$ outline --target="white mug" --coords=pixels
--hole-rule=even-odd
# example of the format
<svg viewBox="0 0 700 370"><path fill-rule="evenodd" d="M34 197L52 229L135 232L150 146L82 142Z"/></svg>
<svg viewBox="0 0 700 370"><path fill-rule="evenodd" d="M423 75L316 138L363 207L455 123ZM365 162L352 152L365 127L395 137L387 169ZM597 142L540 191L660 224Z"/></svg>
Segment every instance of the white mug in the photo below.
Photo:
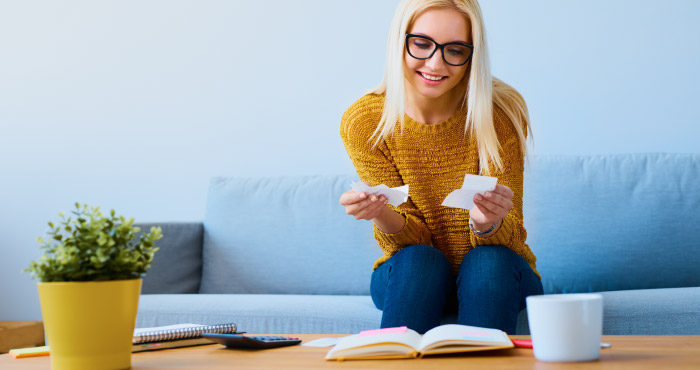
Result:
<svg viewBox="0 0 700 370"><path fill-rule="evenodd" d="M603 309L603 297L599 294L585 293L587 294L561 294L530 296L526 298L528 318L534 354L538 360L549 362L567 362L590 361L598 359L600 355L600 345L602 333Z"/></svg>

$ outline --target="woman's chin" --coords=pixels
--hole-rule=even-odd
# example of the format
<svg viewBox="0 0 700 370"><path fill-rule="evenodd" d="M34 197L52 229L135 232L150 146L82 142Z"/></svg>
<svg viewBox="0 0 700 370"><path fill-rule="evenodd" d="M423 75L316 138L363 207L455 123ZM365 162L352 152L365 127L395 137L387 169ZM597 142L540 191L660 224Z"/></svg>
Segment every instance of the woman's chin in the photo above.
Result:
<svg viewBox="0 0 700 370"><path fill-rule="evenodd" d="M447 95L447 91L444 91L444 89L426 88L424 88L419 90L419 94L425 98L433 100L434 99L438 99Z"/></svg>

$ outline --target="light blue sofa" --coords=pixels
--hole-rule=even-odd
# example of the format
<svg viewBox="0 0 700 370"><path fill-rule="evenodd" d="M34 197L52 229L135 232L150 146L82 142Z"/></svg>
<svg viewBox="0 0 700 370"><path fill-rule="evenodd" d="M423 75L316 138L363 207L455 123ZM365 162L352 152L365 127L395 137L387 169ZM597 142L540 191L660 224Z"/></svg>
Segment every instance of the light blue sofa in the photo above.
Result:
<svg viewBox="0 0 700 370"><path fill-rule="evenodd" d="M208 324L234 322L249 333L351 333L379 327L381 315L368 296L372 263L381 253L373 238L371 223L346 216L337 199L358 178L353 174L334 176L263 178L212 178L203 223L166 223L153 266L144 281L137 319L137 328L188 322ZM538 258L537 266L543 278L545 293L601 292L604 297L604 334L700 334L700 155L664 154L633 154L627 155L533 157L525 173L524 210L527 241ZM528 333L526 311L519 316L518 334Z"/></svg>

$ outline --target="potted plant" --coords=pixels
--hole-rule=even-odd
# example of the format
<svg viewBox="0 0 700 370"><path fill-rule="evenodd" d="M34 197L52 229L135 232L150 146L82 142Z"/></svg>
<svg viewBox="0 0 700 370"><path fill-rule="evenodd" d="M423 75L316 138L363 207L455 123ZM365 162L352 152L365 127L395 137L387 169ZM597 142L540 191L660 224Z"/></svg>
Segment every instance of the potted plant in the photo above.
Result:
<svg viewBox="0 0 700 370"><path fill-rule="evenodd" d="M98 209L76 203L76 208L69 217L59 212L61 219L58 223L49 222L49 240L37 238L45 254L37 261L33 261L25 271L31 273L40 280L38 288L43 318L51 354L51 366L53 370L108 369L125 369L131 367L132 340L142 279L152 260L157 249L153 243L162 237L161 228L153 227L148 234L143 234L137 241L133 236L141 230L133 225L134 220L116 216L113 209L107 217Z"/></svg>

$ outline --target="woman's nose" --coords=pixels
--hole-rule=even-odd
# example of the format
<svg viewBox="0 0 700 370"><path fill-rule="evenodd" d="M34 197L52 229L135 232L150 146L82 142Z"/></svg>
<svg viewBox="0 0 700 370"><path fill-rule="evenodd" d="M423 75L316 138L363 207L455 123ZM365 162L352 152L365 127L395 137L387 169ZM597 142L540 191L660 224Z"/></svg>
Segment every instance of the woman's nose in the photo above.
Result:
<svg viewBox="0 0 700 370"><path fill-rule="evenodd" d="M442 50L438 49L434 53L427 61L426 59L426 65L432 68L433 69L438 69L444 66L444 61L442 55Z"/></svg>

